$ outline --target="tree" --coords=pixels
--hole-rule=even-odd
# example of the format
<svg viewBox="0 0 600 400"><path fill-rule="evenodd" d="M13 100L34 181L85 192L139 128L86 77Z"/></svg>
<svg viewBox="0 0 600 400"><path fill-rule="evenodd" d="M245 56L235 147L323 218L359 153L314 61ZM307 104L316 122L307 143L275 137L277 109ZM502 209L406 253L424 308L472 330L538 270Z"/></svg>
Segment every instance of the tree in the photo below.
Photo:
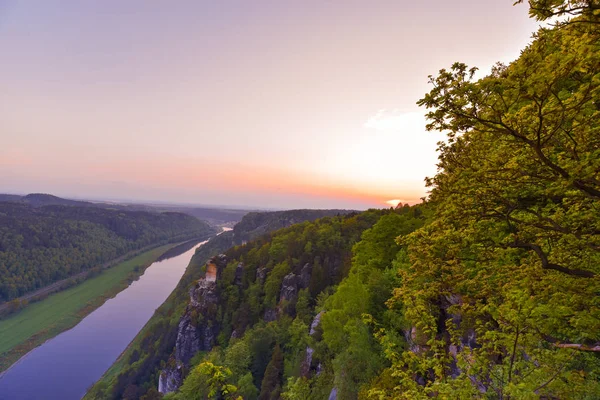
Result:
<svg viewBox="0 0 600 400"><path fill-rule="evenodd" d="M176 399L195 400L210 400L231 399L242 400L236 395L237 387L228 382L232 374L228 368L216 365L210 362L203 362L193 369L187 377L176 396Z"/></svg>
<svg viewBox="0 0 600 400"><path fill-rule="evenodd" d="M256 400L259 394L258 389L254 386L252 373L248 372L239 379L237 384L238 388L238 392L241 397L245 400Z"/></svg>
<svg viewBox="0 0 600 400"><path fill-rule="evenodd" d="M408 351L388 348L387 353L392 363L392 375L398 379L397 398L424 398L431 396L462 398L596 398L600 395L598 358L591 353L600 350L600 218L600 29L595 24L574 23L539 32L531 45L509 66L497 65L487 77L475 81L474 70L459 62L430 80L434 88L418 103L430 109L428 128L447 132L447 143L440 143L439 173L427 182L431 189L430 204L435 207L434 221L400 241L408 247L411 264L400 269L402 282L389 304L401 304L406 312Z"/></svg>
<svg viewBox="0 0 600 400"><path fill-rule="evenodd" d="M552 18L563 17L568 19L561 21L565 23L573 21L577 22L596 23L600 23L599 17L600 15L600 5L597 0L528 0L529 8L529 13L531 17L541 21L545 21ZM573 20L569 18L582 16L582 19ZM523 3L523 0L518 0L514 4Z"/></svg>
<svg viewBox="0 0 600 400"><path fill-rule="evenodd" d="M310 386L309 381L305 378L301 377L297 378L290 377L287 382L286 389L284 393L282 393L282 398L285 400L302 400L309 399L311 394Z"/></svg>
<svg viewBox="0 0 600 400"><path fill-rule="evenodd" d="M275 347L271 360L267 366L262 383L259 400L277 400L281 392L281 383L283 375L283 370L284 366L283 359L283 353L278 343Z"/></svg>

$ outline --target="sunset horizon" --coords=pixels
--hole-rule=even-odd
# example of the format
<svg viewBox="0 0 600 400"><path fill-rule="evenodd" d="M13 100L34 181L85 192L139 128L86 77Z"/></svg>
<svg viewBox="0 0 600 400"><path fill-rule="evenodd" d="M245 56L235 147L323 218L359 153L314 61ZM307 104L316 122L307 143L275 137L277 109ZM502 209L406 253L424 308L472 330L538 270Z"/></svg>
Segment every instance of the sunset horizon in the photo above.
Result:
<svg viewBox="0 0 600 400"><path fill-rule="evenodd" d="M512 61L537 27L520 9L498 1L471 1L457 8L441 1L433 13L424 5L384 1L373 7L358 2L339 7L315 2L302 6L260 1L248 6L243 3L185 3L178 7L156 4L137 7L133 3L72 4L68 7L54 7L50 1L36 6L10 1L0 4L0 46L9 57L0 67L0 81L4 87L0 117L4 136L0 156L0 184L4 192L19 193L43 192L68 197L231 205L270 208L355 208L387 207L392 198L413 205L428 194L423 180L436 174L437 144L445 135L426 131L425 110L415 104L429 89L427 76L459 59L465 59L485 73L498 61ZM489 50L500 38L508 44L502 53ZM446 45L453 42L464 42L465 48Z"/></svg>

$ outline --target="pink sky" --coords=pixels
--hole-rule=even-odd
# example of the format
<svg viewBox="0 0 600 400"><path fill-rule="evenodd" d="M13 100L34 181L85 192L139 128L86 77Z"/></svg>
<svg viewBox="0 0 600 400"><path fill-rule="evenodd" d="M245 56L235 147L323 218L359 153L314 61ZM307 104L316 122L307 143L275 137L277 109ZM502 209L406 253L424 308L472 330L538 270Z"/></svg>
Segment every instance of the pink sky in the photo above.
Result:
<svg viewBox="0 0 600 400"><path fill-rule="evenodd" d="M443 135L425 132L423 113L414 103L428 91L427 76L458 60L488 70L493 63L515 59L536 27L524 6L513 7L510 0L432 1L252 1L188 2L130 1L77 2L48 0L41 3L0 2L0 50L4 56L0 68L0 136L0 193L46 192L71 197L285 208L308 207L362 208L384 206L390 198L414 203L425 195L423 178L436 173L436 143Z"/></svg>

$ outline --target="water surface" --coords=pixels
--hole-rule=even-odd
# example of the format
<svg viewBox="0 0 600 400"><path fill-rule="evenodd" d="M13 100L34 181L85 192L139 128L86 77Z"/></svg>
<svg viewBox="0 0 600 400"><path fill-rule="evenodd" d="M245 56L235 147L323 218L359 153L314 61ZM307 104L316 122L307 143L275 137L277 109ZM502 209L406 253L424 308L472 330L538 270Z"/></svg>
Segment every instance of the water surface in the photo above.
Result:
<svg viewBox="0 0 600 400"><path fill-rule="evenodd" d="M83 319L79 324L44 343L27 354L0 376L0 400L28 400L47 399L76 400L84 396L87 390L112 364L150 318L154 312L166 299L180 280L196 248L207 242L202 242L178 255L152 263L138 280Z"/></svg>

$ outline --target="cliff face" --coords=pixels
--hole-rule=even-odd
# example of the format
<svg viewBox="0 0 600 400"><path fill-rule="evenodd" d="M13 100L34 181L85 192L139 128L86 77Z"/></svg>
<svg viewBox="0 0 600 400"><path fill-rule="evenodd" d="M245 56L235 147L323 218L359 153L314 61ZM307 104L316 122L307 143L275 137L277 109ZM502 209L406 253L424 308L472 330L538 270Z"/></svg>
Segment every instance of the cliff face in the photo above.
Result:
<svg viewBox="0 0 600 400"><path fill-rule="evenodd" d="M200 351L210 351L215 343L220 330L216 320L218 306L220 299L217 282L220 280L223 269L227 266L227 257L222 254L210 259L206 264L206 272L204 277L198 280L189 292L189 302L184 313L179 322L175 349L168 362L168 366L160 372L158 388L159 392L164 394L175 391L182 385L190 362L194 355ZM309 287L312 271L312 264L306 263L302 268L298 268L298 274L290 273L284 277L279 290L279 303L276 308L265 310L263 317L265 321L275 321L283 314L290 313L289 306L297 301L299 290ZM232 283L237 286L241 286L244 267L243 263L238 263ZM311 368L313 348L307 347L306 352L306 359L302 368L309 374ZM268 274L265 268L258 268L256 274L256 281L263 281ZM322 313L318 313L311 325L310 330L311 337L315 332L315 328L319 325ZM236 337L238 332L234 331L231 337Z"/></svg>
<svg viewBox="0 0 600 400"><path fill-rule="evenodd" d="M311 371L315 370L317 375L319 374L320 370L320 365L314 366L312 365L314 349L307 345L305 352L305 357L302 363L301 368L301 375L304 377L309 377ZM315 335L317 327L319 326L324 311L320 311L315 317L312 322L310 326L309 334L312 338Z"/></svg>
<svg viewBox="0 0 600 400"><path fill-rule="evenodd" d="M222 271L227 264L227 258L223 255L219 255L210 259L206 264L206 273L204 277L198 280L189 292L189 302L185 312L179 322L175 350L170 359L166 368L160 374L158 389L160 393L167 393L177 390L183 382L185 370L193 356L200 351L210 351L214 345L219 331L219 327L216 320L219 298L217 283Z"/></svg>

